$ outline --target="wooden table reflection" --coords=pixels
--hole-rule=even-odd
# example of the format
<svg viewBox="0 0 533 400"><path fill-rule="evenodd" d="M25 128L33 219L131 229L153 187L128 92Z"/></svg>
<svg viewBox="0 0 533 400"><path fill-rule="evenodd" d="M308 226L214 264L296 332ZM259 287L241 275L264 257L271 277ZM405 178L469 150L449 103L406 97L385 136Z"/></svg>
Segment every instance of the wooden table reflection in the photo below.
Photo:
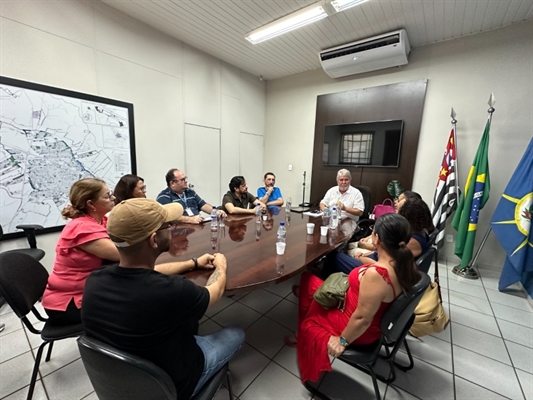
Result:
<svg viewBox="0 0 533 400"><path fill-rule="evenodd" d="M206 253L220 252L226 256L228 265L226 291L248 290L266 286L281 282L301 272L308 265L313 263L351 237L357 226L355 222L348 218L342 221L336 230L328 229L328 237L319 235L322 218L316 218L294 213L287 215L284 209L269 207L268 213L262 217L260 225L256 221L255 216L229 216L224 222L224 227L219 227L215 233L211 231L209 222L202 225L180 225L173 233L171 250L158 258L157 263L188 260ZM285 221L287 231L285 255L276 255L277 230L281 221ZM205 285L211 272L206 270L195 270L185 275L199 285ZM306 235L306 225L309 221L315 223L314 235Z"/></svg>

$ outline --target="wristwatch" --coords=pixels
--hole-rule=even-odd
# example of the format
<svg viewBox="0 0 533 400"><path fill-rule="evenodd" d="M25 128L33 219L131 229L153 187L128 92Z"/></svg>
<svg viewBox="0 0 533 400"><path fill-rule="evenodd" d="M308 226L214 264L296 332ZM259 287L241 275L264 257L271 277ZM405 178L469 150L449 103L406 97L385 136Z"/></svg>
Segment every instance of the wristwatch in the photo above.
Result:
<svg viewBox="0 0 533 400"><path fill-rule="evenodd" d="M192 260L194 263L194 268L197 269L198 267L198 263L197 258L193 257Z"/></svg>
<svg viewBox="0 0 533 400"><path fill-rule="evenodd" d="M347 347L349 344L345 338L341 336L340 337L340 343L343 347Z"/></svg>

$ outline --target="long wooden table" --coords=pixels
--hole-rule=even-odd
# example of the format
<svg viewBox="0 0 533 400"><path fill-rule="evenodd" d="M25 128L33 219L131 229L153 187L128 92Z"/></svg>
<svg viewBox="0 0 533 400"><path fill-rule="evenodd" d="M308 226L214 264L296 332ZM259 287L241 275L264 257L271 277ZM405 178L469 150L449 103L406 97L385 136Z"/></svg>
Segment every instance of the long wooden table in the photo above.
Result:
<svg viewBox="0 0 533 400"><path fill-rule="evenodd" d="M282 282L299 273L307 266L333 250L353 235L357 224L349 218L340 221L338 228L334 230L328 229L328 236L320 236L321 217L316 218L292 212L287 214L284 209L269 207L268 213L262 216L261 223L257 223L255 215L228 216L224 222L224 227L219 227L215 233L211 231L210 222L200 225L180 225L173 233L171 250L158 258L157 263L186 260L208 253L221 252L227 257L227 276L226 291L250 290ZM277 231L280 221L284 221L287 229L285 254L280 256L276 254ZM205 285L211 273L207 270L197 270L186 273L187 277L199 285ZM306 235L306 225L309 221L315 223L314 235Z"/></svg>

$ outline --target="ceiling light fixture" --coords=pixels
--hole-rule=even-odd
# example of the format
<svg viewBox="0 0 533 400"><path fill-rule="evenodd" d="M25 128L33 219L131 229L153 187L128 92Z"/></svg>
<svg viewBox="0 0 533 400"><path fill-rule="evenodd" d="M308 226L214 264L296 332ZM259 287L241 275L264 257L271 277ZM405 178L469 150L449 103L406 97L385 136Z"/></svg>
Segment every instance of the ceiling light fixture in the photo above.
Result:
<svg viewBox="0 0 533 400"><path fill-rule="evenodd" d="M318 3L309 6L283 17L249 33L244 37L253 44L259 43L309 24L315 22L328 16L323 7L324 2L323 0Z"/></svg>
<svg viewBox="0 0 533 400"><path fill-rule="evenodd" d="M330 4L333 6L336 12L340 12L352 7L359 5L370 0L333 0Z"/></svg>

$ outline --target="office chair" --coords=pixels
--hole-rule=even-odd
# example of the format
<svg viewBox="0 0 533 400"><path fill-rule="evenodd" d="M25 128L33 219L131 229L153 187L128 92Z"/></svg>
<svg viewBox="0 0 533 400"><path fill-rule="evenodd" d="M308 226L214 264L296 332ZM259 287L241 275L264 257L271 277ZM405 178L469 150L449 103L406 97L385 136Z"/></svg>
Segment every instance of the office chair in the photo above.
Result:
<svg viewBox="0 0 533 400"><path fill-rule="evenodd" d="M22 252L29 255L38 261L42 259L45 255L45 252L42 250L37 248L36 237L35 233L37 229L38 230L43 229L43 226L39 225L17 225L16 228L24 231L29 244L31 248L23 248L11 250L4 251L3 253L17 252ZM0 239L3 235L3 229L0 225Z"/></svg>
<svg viewBox="0 0 533 400"><path fill-rule="evenodd" d="M17 251L0 253L0 293L15 313L19 317L30 332L40 335L43 341L37 352L27 397L28 400L32 397L42 354L47 344L50 344L45 360L49 362L54 341L81 335L83 331L82 324L62 325L56 325L50 322L40 314L34 306L36 302L42 298L48 279L48 272L39 262L29 255ZM39 321L46 322L41 330L36 329L26 316L31 311Z"/></svg>
<svg viewBox="0 0 533 400"><path fill-rule="evenodd" d="M427 274L431 266L432 261L433 261L436 256L437 251L435 247L430 247L425 253L421 255L417 258L415 263L419 270Z"/></svg>
<svg viewBox="0 0 533 400"><path fill-rule="evenodd" d="M371 191L369 187L367 186L355 186L356 190L357 188L361 193L363 197L365 205L365 208L361 217L359 218L362 220L368 219L371 208Z"/></svg>
<svg viewBox="0 0 533 400"><path fill-rule="evenodd" d="M136 400L175 400L177 395L175 386L169 375L159 367L150 361L115 348L96 339L83 334L77 341L83 363L97 395L100 400L117 400L121 399ZM227 385L231 400L233 400L233 394L231 389L228 365L228 363L210 379L191 400L208 400L214 397L224 380L227 380Z"/></svg>
<svg viewBox="0 0 533 400"><path fill-rule="evenodd" d="M349 345L338 359L358 369L371 375L377 400L381 400L377 379L387 383L393 382L396 377L395 366L404 371L412 369L414 365L413 358L405 338L414 320L414 311L430 282L429 276L421 272L421 277L419 281L413 288L411 294L401 293L390 305L383 316L380 325L382 336L374 343L362 346L354 345ZM395 363L395 356L403 342L410 363L406 366ZM379 358L389 363L389 372L388 377L376 374L374 367ZM312 393L322 398L328 398L308 382L303 385ZM385 355L379 353L383 346L385 350Z"/></svg>

